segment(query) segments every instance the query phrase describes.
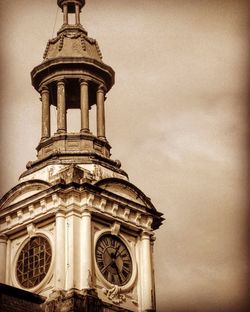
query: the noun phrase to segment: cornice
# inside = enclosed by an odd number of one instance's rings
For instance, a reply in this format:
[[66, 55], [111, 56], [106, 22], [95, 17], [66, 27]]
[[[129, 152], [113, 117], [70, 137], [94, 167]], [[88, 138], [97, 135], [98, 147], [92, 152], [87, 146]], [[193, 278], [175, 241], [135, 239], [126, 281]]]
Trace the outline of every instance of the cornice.
[[36, 90], [39, 90], [40, 84], [44, 76], [46, 76], [53, 71], [57, 71], [62, 67], [64, 70], [78, 68], [82, 70], [84, 65], [85, 68], [90, 68], [90, 70], [97, 71], [99, 76], [101, 76], [105, 81], [109, 91], [114, 84], [115, 80], [115, 73], [113, 69], [109, 66], [102, 62], [92, 58], [86, 57], [58, 57], [46, 60], [42, 63], [34, 68], [31, 72], [32, 85], [34, 86]]
[[41, 192], [12, 205], [0, 210], [0, 229], [2, 233], [8, 235], [20, 230], [20, 228], [26, 227], [31, 222], [36, 223], [50, 217], [55, 217], [57, 211], [68, 213], [81, 214], [86, 208], [93, 214], [100, 218], [105, 218], [113, 221], [118, 221], [122, 222], [123, 226], [127, 226], [135, 228], [138, 230], [150, 230], [158, 228], [163, 219], [159, 214], [152, 210], [150, 211], [144, 206], [88, 183], [77, 184], [73, 182], [68, 184], [59, 183]]

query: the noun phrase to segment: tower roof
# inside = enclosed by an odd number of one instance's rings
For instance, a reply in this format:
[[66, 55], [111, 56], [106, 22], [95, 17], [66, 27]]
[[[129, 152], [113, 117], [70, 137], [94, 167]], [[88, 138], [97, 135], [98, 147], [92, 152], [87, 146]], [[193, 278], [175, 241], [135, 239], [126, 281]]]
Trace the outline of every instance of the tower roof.
[[48, 41], [46, 49], [44, 53], [44, 60], [53, 59], [59, 57], [85, 57], [89, 58], [94, 59], [101, 62], [102, 60], [102, 55], [96, 40], [88, 37], [86, 31], [79, 29], [76, 32], [74, 28], [70, 29], [69, 26], [66, 30], [62, 30], [59, 32], [57, 37]]

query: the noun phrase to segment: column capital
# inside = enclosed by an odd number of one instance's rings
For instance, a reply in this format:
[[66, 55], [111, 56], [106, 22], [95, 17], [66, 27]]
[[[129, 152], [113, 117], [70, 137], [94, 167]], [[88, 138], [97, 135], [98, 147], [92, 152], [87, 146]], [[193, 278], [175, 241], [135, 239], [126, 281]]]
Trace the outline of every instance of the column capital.
[[63, 208], [59, 209], [56, 213], [55, 218], [65, 218], [65, 212], [66, 214], [65, 209], [61, 209]]
[[57, 85], [65, 85], [65, 80], [66, 79], [62, 78], [58, 80], [57, 81]]
[[151, 240], [151, 237], [155, 234], [153, 232], [147, 231], [143, 231], [141, 234], [141, 240]]
[[49, 90], [49, 89], [47, 85], [42, 85], [39, 89], [39, 93], [42, 93], [40, 94], [47, 92], [48, 94]]
[[90, 208], [87, 204], [83, 206], [82, 211], [82, 216], [91, 216], [91, 206]]
[[79, 81], [80, 85], [88, 85], [89, 81], [87, 79], [83, 78], [79, 78]]
[[0, 236], [0, 243], [8, 244], [7, 243], [8, 238], [7, 235], [3, 234], [2, 234]]
[[97, 92], [98, 94], [99, 92], [106, 93], [107, 91], [107, 89], [105, 85], [104, 84], [100, 84], [98, 87]]

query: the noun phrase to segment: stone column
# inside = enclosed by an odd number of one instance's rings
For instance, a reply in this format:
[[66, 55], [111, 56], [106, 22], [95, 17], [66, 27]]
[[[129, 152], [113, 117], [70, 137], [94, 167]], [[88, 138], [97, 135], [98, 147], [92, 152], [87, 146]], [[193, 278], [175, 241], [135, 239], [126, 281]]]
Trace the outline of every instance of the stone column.
[[143, 232], [141, 238], [141, 253], [140, 257], [141, 259], [141, 295], [142, 311], [150, 311], [154, 310], [153, 301], [153, 282], [152, 269], [153, 271], [152, 264], [151, 245], [150, 238], [150, 234], [146, 232]]
[[0, 238], [0, 283], [6, 283], [5, 277], [6, 279], [6, 267], [7, 245], [7, 237], [5, 235], [1, 235]]
[[81, 107], [81, 132], [89, 132], [89, 111], [88, 92], [88, 82], [83, 80], [80, 81], [80, 85]]
[[64, 4], [63, 7], [63, 24], [66, 25], [68, 24], [68, 8], [67, 4]]
[[56, 215], [56, 222], [55, 237], [56, 235], [55, 244], [55, 285], [56, 289], [65, 289], [65, 273], [66, 269], [65, 260], [65, 232], [66, 228], [65, 227], [65, 216], [62, 212], [58, 212]]
[[97, 137], [106, 139], [105, 138], [105, 111], [104, 107], [105, 93], [105, 89], [103, 85], [100, 85], [97, 91]]
[[80, 9], [78, 4], [76, 4], [75, 7], [75, 11], [76, 25], [79, 25], [80, 23]]
[[84, 289], [91, 288], [92, 280], [92, 258], [91, 239], [92, 235], [91, 234], [91, 213], [87, 209], [83, 212], [81, 220], [81, 234], [80, 241], [81, 247], [80, 252], [80, 285], [81, 289]]
[[66, 131], [66, 111], [65, 92], [65, 84], [63, 80], [61, 80], [57, 82], [57, 132], [60, 133], [65, 133]]
[[49, 90], [47, 86], [43, 87], [41, 92], [42, 110], [42, 140], [43, 140], [50, 137], [50, 111], [49, 94]]

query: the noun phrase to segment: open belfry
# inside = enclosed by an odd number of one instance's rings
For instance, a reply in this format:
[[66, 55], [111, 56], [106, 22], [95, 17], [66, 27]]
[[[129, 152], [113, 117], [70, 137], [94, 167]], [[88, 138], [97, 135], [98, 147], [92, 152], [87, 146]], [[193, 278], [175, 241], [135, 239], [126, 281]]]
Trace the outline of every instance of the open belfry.
[[[61, 311], [104, 311], [156, 311], [155, 296], [153, 248], [155, 238], [154, 231], [162, 224], [163, 218], [146, 195], [129, 181], [128, 176], [121, 168], [121, 163], [111, 158], [110, 151], [111, 147], [106, 137], [105, 112], [105, 102], [107, 94], [114, 84], [115, 73], [112, 68], [103, 62], [101, 52], [96, 40], [89, 37], [87, 32], [80, 23], [80, 14], [85, 4], [85, 0], [56, 0], [63, 17], [63, 24], [56, 37], [48, 41], [43, 62], [31, 71], [32, 84], [41, 97], [41, 139], [37, 147], [37, 160], [27, 163], [27, 169], [21, 176], [18, 183], [0, 200], [0, 273], [1, 311], [44, 311], [48, 312]], [[78, 109], [82, 126], [76, 134], [67, 131], [67, 110]], [[96, 105], [96, 129], [89, 129], [89, 110]], [[56, 107], [56, 132], [51, 134], [51, 118], [50, 113], [52, 106]], [[69, 15], [74, 17], [74, 22], [69, 24]], [[27, 305], [26, 310], [21, 305]]]

